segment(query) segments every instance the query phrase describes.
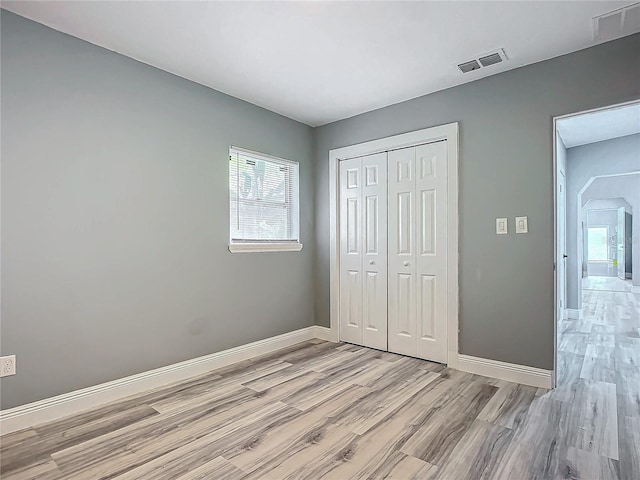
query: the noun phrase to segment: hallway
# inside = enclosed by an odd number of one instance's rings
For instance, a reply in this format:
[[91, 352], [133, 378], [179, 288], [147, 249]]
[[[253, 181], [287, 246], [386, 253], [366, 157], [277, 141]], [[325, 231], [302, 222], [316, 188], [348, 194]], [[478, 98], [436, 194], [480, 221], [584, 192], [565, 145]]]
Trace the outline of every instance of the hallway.
[[[608, 420], [608, 433], [602, 434], [619, 449], [619, 458], [636, 463], [640, 462], [637, 453], [640, 449], [640, 294], [631, 292], [630, 287], [622, 280], [603, 277], [591, 277], [582, 285], [590, 287], [582, 290], [584, 319], [566, 319], [561, 322], [558, 343], [558, 389], [549, 395], [566, 401], [587, 401], [580, 393], [589, 390], [593, 409], [599, 408], [600, 415]], [[619, 280], [614, 285], [611, 280]]]

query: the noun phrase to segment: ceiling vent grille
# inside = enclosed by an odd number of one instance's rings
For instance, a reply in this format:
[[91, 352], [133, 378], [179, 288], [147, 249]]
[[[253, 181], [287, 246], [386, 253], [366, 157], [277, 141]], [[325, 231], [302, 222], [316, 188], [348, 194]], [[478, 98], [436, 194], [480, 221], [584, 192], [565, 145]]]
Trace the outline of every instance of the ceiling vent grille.
[[462, 73], [466, 73], [486, 67], [500, 63], [507, 60], [507, 57], [503, 49], [498, 50], [481, 56], [479, 58], [458, 64], [458, 68]]
[[626, 7], [606, 13], [597, 17], [593, 17], [593, 40], [600, 42], [607, 41], [640, 32], [640, 3], [636, 3]]
[[463, 73], [467, 73], [481, 68], [481, 65], [475, 60], [471, 60], [473, 61], [466, 62], [458, 65], [458, 67], [462, 72]]
[[479, 61], [482, 66], [485, 67], [502, 62], [503, 61], [500, 55], [496, 53], [490, 55], [479, 58]]

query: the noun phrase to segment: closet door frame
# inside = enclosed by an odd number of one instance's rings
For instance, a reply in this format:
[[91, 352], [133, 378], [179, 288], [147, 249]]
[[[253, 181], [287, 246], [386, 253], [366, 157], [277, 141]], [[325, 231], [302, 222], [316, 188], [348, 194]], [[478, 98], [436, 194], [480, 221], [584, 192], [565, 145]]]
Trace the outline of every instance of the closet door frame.
[[339, 341], [340, 310], [339, 305], [340, 296], [339, 215], [339, 187], [338, 182], [339, 162], [347, 159], [444, 140], [447, 140], [447, 202], [448, 208], [447, 231], [447, 270], [448, 274], [447, 285], [447, 363], [450, 368], [458, 368], [459, 294], [458, 266], [459, 262], [458, 239], [458, 220], [459, 216], [458, 197], [458, 174], [459, 128], [456, 122], [335, 149], [329, 151], [330, 223], [329, 241], [330, 245], [330, 332], [326, 336], [328, 340]]

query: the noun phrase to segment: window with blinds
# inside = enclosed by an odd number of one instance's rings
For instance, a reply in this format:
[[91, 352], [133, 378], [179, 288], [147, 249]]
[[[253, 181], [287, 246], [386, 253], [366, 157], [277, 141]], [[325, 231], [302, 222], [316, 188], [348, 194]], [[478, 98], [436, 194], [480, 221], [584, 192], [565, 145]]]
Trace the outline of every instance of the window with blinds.
[[[299, 220], [298, 163], [234, 147], [230, 147], [229, 155], [230, 228], [230, 251], [238, 251], [299, 250]], [[273, 244], [279, 244], [278, 248], [273, 248]], [[240, 246], [234, 250], [232, 246]]]

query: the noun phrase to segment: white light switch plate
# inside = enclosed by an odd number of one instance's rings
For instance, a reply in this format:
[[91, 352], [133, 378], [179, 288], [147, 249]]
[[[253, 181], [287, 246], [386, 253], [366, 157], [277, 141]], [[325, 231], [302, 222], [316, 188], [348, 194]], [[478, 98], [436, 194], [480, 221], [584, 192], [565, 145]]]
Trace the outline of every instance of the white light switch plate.
[[508, 233], [508, 222], [507, 218], [497, 218], [496, 221], [496, 234], [502, 235]]
[[516, 227], [516, 233], [528, 233], [528, 226], [527, 217], [525, 216], [523, 217], [515, 217]]

